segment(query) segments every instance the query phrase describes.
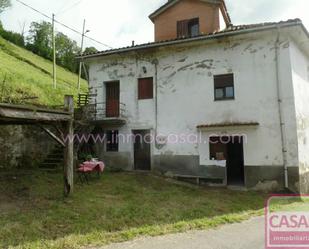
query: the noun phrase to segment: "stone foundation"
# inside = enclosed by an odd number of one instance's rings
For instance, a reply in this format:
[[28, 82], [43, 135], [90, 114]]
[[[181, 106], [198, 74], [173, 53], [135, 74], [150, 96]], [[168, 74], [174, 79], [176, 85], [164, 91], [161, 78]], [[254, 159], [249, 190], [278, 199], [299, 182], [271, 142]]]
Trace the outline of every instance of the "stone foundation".
[[299, 175], [299, 181], [298, 185], [301, 194], [309, 194], [309, 167], [308, 163], [304, 162], [300, 162]]
[[8, 169], [17, 168], [34, 168], [39, 166], [39, 165], [45, 158], [51, 150], [55, 147], [56, 143], [43, 131], [39, 128], [35, 126], [0, 126], [0, 169], [4, 170]]
[[[152, 159], [152, 171], [158, 172], [163, 175], [169, 174], [170, 175], [185, 175], [200, 176], [207, 179], [211, 182], [211, 180], [225, 180], [226, 170], [224, 167], [200, 165], [199, 162], [199, 156], [169, 155], [155, 155]], [[272, 191], [284, 189], [284, 170], [283, 166], [245, 166], [245, 187], [249, 189], [263, 188], [263, 185], [267, 185], [276, 186]], [[130, 153], [109, 153], [103, 152], [99, 154], [100, 159], [104, 160], [107, 166], [113, 168], [118, 168], [126, 170], [134, 170], [133, 164], [133, 160], [130, 156]], [[299, 192], [299, 188], [298, 188], [300, 180], [298, 167], [288, 167], [289, 179], [289, 188], [294, 192]], [[302, 184], [302, 182], [309, 181], [309, 176], [304, 176], [301, 184], [306, 186], [307, 182]]]
[[[213, 166], [209, 166], [199, 165], [199, 156], [170, 156], [163, 155], [159, 156], [154, 156], [154, 160], [153, 169], [159, 171], [163, 174], [167, 172], [175, 174], [184, 175], [191, 175], [202, 176], [209, 179], [223, 179], [225, 176], [225, 168]], [[284, 170], [283, 166], [245, 166], [245, 186], [249, 189], [255, 188], [259, 183], [260, 187], [263, 183], [276, 182], [277, 190], [284, 189]], [[298, 183], [299, 185], [299, 172], [298, 167], [288, 167], [289, 179], [289, 189], [295, 192], [299, 192]], [[304, 179], [309, 179], [309, 177], [304, 177]]]

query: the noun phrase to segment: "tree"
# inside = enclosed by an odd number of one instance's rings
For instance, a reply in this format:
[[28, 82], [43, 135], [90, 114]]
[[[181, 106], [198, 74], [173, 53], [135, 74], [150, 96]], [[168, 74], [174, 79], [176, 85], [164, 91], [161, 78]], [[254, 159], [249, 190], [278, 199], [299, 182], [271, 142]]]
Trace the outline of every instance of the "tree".
[[24, 47], [24, 40], [23, 36], [18, 33], [17, 33], [10, 31], [5, 30], [0, 20], [0, 36], [9, 41], [19, 46]]
[[[89, 75], [89, 67], [88, 65], [84, 63], [83, 66], [81, 73], [81, 77], [87, 80]], [[94, 47], [87, 47], [83, 52], [83, 54], [92, 54], [98, 52], [98, 50]]]
[[85, 49], [83, 53], [86, 54], [92, 54], [98, 52], [98, 50], [94, 47], [89, 47], [85, 48]]
[[0, 14], [7, 8], [11, 6], [11, 1], [9, 0], [0, 0]]
[[21, 34], [10, 31], [7, 31], [3, 29], [2, 30], [0, 26], [0, 36], [9, 41], [21, 47], [23, 47], [25, 46], [24, 41], [24, 39], [22, 35]]
[[62, 33], [58, 33], [55, 38], [56, 44], [56, 53], [57, 63], [73, 72], [77, 72], [77, 63], [75, 59], [76, 55], [79, 53], [80, 49], [77, 45], [77, 43]]
[[44, 21], [40, 22], [42, 23], [32, 22], [31, 24], [29, 32], [29, 36], [27, 38], [27, 43], [28, 41], [27, 47], [33, 52], [43, 57], [51, 60], [52, 58], [52, 27], [51, 23]]

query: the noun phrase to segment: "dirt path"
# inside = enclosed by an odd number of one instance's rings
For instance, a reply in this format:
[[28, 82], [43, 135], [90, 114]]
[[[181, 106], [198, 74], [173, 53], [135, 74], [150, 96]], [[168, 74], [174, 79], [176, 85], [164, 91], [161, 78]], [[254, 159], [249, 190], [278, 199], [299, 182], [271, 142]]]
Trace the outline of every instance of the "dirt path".
[[128, 242], [110, 245], [106, 247], [98, 248], [88, 248], [91, 249], [249, 249], [264, 249], [264, 217], [258, 217], [242, 223], [223, 226], [215, 230], [201, 231], [192, 231], [187, 233], [175, 234], [157, 237], [148, 237]]

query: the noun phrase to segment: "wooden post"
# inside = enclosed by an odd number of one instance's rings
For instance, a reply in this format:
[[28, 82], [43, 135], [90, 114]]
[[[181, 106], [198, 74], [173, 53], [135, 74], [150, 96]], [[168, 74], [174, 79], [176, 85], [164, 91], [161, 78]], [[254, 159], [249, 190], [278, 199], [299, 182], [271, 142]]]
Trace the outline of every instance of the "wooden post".
[[53, 13], [52, 18], [52, 38], [53, 54], [53, 86], [56, 90], [57, 87], [57, 83], [56, 70], [56, 51], [55, 34], [55, 16]]
[[[83, 61], [80, 61], [79, 64], [78, 79], [78, 90], [80, 93], [81, 81], [81, 74]], [[80, 54], [82, 55], [83, 51], [83, 47], [85, 34], [85, 27], [86, 21], [84, 18], [83, 26], [82, 37], [81, 46], [81, 50]]]
[[64, 196], [67, 197], [72, 193], [73, 193], [74, 177], [74, 145], [74, 129], [73, 125], [74, 115], [74, 103], [73, 96], [67, 95], [65, 97], [64, 103], [65, 109], [71, 113], [72, 114], [72, 118], [70, 121], [66, 122], [66, 141], [64, 153]]

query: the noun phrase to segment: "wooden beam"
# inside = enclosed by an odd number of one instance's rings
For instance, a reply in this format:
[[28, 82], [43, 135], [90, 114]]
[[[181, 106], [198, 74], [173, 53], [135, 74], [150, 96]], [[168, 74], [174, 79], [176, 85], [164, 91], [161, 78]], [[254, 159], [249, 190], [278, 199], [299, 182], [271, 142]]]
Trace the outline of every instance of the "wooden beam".
[[60, 138], [50, 130], [48, 128], [41, 126], [40, 126], [49, 136], [59, 144], [64, 147], [66, 147], [66, 146], [63, 140]]
[[69, 113], [67, 111], [54, 109], [44, 108], [35, 106], [27, 105], [19, 105], [3, 103], [0, 103], [0, 108], [16, 109], [21, 110], [25, 110], [41, 112], [51, 113], [66, 114], [68, 115]]
[[73, 96], [66, 95], [65, 98], [64, 105], [66, 110], [71, 114], [71, 118], [70, 120], [66, 122], [66, 133], [65, 135], [67, 136], [64, 157], [64, 196], [66, 197], [70, 196], [73, 192], [74, 178], [74, 129], [73, 125], [74, 111], [74, 103]]
[[56, 110], [39, 108], [34, 106], [15, 105], [7, 104], [0, 104], [0, 119], [3, 120], [8, 119], [12, 120], [17, 121], [21, 120], [25, 122], [50, 122], [63, 121], [67, 121], [71, 119], [71, 115], [67, 112], [62, 110]]

